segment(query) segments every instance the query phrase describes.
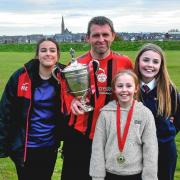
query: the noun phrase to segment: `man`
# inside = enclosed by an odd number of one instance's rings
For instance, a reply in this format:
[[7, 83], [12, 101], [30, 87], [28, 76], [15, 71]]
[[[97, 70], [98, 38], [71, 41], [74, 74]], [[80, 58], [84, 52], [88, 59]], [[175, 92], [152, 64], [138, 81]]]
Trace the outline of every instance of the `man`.
[[[112, 77], [116, 74], [116, 72], [123, 68], [132, 69], [132, 64], [128, 57], [120, 55], [111, 51], [110, 47], [115, 37], [115, 33], [112, 21], [104, 16], [99, 16], [91, 19], [88, 25], [87, 41], [91, 46], [90, 51], [78, 58], [78, 62], [84, 64], [89, 64], [90, 83], [91, 91], [91, 96], [89, 100], [90, 104], [94, 107], [93, 111], [86, 113], [83, 111], [83, 107], [79, 100], [75, 98], [71, 101], [71, 105], [69, 107], [71, 111], [69, 122], [68, 121], [69, 127], [68, 132], [64, 142], [63, 152], [64, 160], [61, 180], [70, 180], [72, 176], [73, 179], [86, 180], [92, 179], [89, 175], [89, 167], [91, 152], [91, 146], [95, 128], [96, 122], [101, 108], [111, 100], [112, 96], [111, 81]], [[90, 63], [93, 59], [99, 61], [99, 70], [97, 71], [96, 63]], [[70, 100], [66, 98], [68, 104]]]

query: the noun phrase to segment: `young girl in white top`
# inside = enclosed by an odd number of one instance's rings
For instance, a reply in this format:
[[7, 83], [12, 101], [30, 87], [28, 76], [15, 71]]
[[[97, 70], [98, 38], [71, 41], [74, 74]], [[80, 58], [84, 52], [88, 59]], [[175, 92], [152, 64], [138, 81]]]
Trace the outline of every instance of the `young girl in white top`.
[[112, 87], [116, 100], [111, 101], [107, 105], [102, 108], [97, 122], [95, 133], [92, 146], [92, 152], [90, 166], [90, 174], [93, 180], [157, 180], [157, 167], [158, 149], [156, 133], [156, 129], [153, 116], [150, 110], [141, 103], [133, 99], [137, 95], [139, 88], [138, 79], [134, 72], [130, 70], [122, 70], [115, 76], [112, 82]]

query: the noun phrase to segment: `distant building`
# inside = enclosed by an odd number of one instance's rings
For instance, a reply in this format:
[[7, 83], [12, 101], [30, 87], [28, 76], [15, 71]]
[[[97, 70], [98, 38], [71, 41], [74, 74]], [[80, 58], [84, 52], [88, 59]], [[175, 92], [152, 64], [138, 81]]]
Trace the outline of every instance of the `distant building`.
[[84, 41], [85, 37], [85, 33], [77, 33], [75, 34], [68, 30], [68, 28], [66, 28], [64, 20], [64, 18], [62, 15], [61, 28], [61, 34], [56, 34], [54, 35], [54, 39], [58, 42], [80, 42]]
[[66, 28], [65, 25], [64, 18], [62, 15], [61, 28], [61, 33], [60, 33], [53, 35], [51, 35], [35, 34], [24, 36], [0, 36], [0, 44], [8, 44], [12, 43], [16, 44], [29, 43], [36, 43], [41, 39], [46, 37], [50, 37], [55, 39], [58, 42], [81, 42], [85, 41], [85, 38], [86, 34], [84, 33], [73, 33]]
[[40, 40], [45, 37], [44, 35], [40, 34], [32, 34], [34, 35], [29, 35], [27, 36], [28, 40], [28, 43], [36, 43]]
[[61, 34], [64, 34], [65, 28], [64, 19], [62, 15], [61, 29]]
[[61, 29], [61, 33], [62, 35], [65, 34], [71, 34], [71, 32], [66, 28], [65, 27], [64, 19], [62, 15]]
[[175, 31], [177, 32], [168, 32], [169, 36], [169, 40], [170, 39], [176, 40], [174, 39], [179, 40], [180, 40], [180, 31]]
[[[73, 33], [70, 31], [68, 29], [65, 25], [64, 17], [62, 15], [61, 24], [61, 28], [60, 32], [56, 34], [46, 35], [40, 34], [36, 34], [24, 36], [0, 36], [0, 44], [8, 44], [12, 43], [16, 44], [31, 43], [36, 43], [41, 39], [46, 37], [50, 37], [55, 39], [58, 42], [81, 42], [85, 41], [86, 37], [86, 34], [84, 33]], [[153, 32], [145, 32], [135, 33], [121, 32], [117, 33], [117, 36], [119, 36], [121, 40], [128, 41], [149, 40], [155, 40], [159, 41], [168, 40], [180, 40], [180, 32], [178, 29], [168, 31], [167, 33]]]

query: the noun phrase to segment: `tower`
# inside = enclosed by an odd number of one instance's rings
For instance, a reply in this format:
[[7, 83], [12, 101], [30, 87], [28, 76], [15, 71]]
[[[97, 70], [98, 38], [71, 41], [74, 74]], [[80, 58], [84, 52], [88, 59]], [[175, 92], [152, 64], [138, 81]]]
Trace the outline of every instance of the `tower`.
[[62, 16], [61, 29], [61, 34], [64, 34], [65, 29], [64, 20], [63, 16]]

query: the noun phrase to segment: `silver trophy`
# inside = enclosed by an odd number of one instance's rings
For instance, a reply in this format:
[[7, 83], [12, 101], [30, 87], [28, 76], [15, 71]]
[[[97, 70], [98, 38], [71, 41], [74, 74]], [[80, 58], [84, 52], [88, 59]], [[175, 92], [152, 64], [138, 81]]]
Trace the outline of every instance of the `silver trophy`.
[[[75, 51], [71, 48], [70, 52], [72, 59], [70, 65], [69, 65], [60, 72], [63, 74], [64, 78], [65, 77], [68, 88], [68, 92], [72, 94], [76, 97], [80, 97], [80, 100], [83, 106], [83, 110], [86, 112], [92, 111], [93, 109], [93, 107], [87, 104], [86, 99], [87, 96], [90, 92], [90, 81], [89, 76], [88, 65], [79, 63], [77, 61], [75, 58]], [[54, 78], [58, 80], [54, 73], [56, 68], [55, 68], [52, 73], [54, 77]], [[94, 61], [97, 63], [99, 63], [95, 61], [97, 60]]]

